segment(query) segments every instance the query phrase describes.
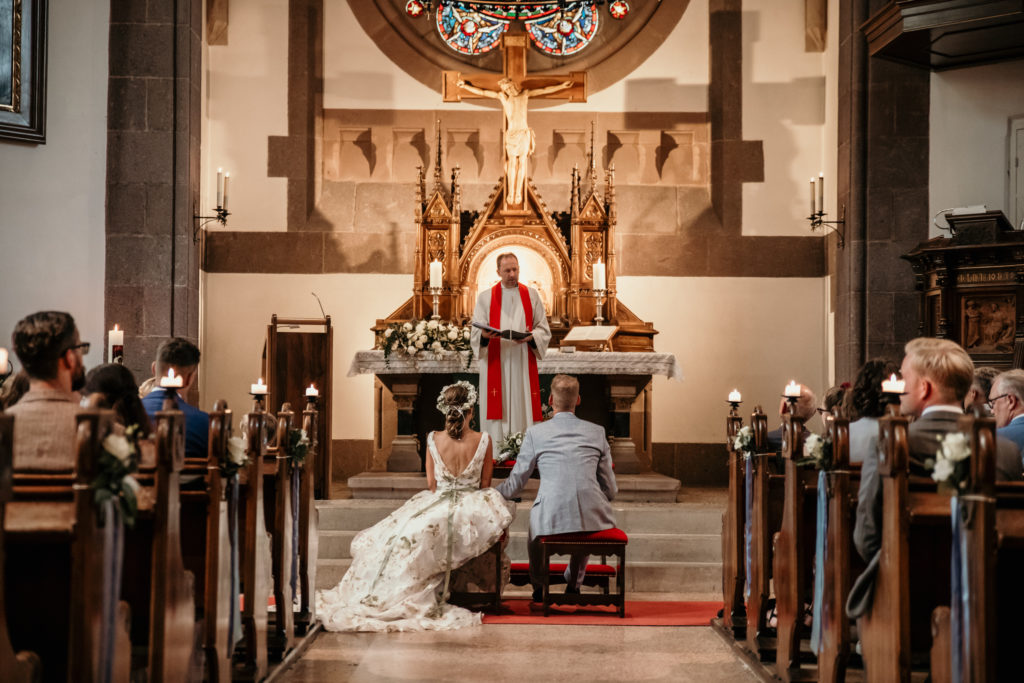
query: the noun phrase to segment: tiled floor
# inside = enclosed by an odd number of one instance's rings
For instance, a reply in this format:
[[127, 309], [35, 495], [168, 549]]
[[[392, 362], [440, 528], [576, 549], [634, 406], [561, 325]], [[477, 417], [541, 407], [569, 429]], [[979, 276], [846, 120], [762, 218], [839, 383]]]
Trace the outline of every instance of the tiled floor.
[[322, 633], [304, 655], [277, 679], [293, 683], [415, 681], [520, 681], [665, 681], [710, 683], [758, 680], [748, 668], [709, 627], [641, 627], [601, 626], [487, 625], [457, 631], [378, 634], [356, 633]]

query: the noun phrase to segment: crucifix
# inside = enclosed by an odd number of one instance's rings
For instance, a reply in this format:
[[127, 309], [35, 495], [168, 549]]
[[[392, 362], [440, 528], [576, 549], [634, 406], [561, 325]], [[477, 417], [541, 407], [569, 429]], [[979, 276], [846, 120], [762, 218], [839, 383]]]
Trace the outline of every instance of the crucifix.
[[564, 99], [574, 102], [586, 102], [586, 72], [572, 72], [567, 75], [527, 75], [526, 64], [528, 46], [526, 34], [504, 34], [501, 39], [503, 62], [503, 73], [463, 74], [457, 71], [444, 71], [442, 85], [443, 101], [458, 102], [465, 98], [483, 98], [496, 99], [501, 103], [504, 114], [504, 146], [505, 186], [504, 201], [506, 208], [522, 208], [525, 200], [528, 158], [534, 152], [535, 140], [534, 132], [527, 124], [527, 106], [529, 98]]

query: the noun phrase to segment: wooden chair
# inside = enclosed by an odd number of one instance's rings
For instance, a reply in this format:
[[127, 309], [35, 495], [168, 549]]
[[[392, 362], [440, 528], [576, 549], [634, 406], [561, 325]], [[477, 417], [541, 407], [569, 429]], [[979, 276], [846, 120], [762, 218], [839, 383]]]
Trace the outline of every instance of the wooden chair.
[[618, 527], [601, 531], [542, 536], [537, 539], [542, 548], [543, 566], [549, 570], [544, 572], [542, 588], [542, 598], [545, 616], [549, 615], [552, 602], [550, 587], [551, 582], [550, 559], [552, 555], [581, 553], [591, 555], [614, 556], [618, 558], [617, 564], [616, 583], [617, 591], [614, 595], [570, 594], [559, 596], [558, 603], [581, 605], [617, 605], [617, 613], [621, 618], [625, 618], [626, 572], [626, 547], [629, 537]]
[[735, 407], [731, 407], [726, 423], [726, 442], [728, 465], [728, 498], [722, 524], [722, 570], [723, 602], [722, 625], [731, 632], [738, 641], [746, 638], [746, 614], [744, 598], [744, 589], [746, 580], [744, 527], [746, 515], [746, 501], [744, 475], [745, 454], [736, 450], [733, 445], [734, 439], [742, 427], [742, 420]]

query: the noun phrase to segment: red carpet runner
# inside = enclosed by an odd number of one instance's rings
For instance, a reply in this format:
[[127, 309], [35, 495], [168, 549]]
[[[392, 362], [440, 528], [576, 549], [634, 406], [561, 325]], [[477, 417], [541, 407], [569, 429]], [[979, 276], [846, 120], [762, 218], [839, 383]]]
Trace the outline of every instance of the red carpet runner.
[[483, 624], [534, 624], [567, 625], [638, 626], [707, 626], [722, 606], [721, 602], [626, 601], [626, 618], [619, 618], [615, 613], [615, 607], [557, 605], [552, 607], [550, 616], [546, 617], [537, 603], [531, 611], [529, 599], [506, 599], [503, 603], [512, 613], [493, 615], [484, 613]]

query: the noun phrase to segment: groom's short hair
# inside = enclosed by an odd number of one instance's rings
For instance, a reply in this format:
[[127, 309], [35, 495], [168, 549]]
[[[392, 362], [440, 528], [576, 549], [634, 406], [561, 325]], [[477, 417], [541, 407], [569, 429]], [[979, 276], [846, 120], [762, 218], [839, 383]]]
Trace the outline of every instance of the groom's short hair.
[[579, 383], [577, 379], [569, 375], [559, 374], [552, 379], [551, 388], [551, 394], [553, 407], [558, 410], [571, 410], [575, 408], [579, 397]]

